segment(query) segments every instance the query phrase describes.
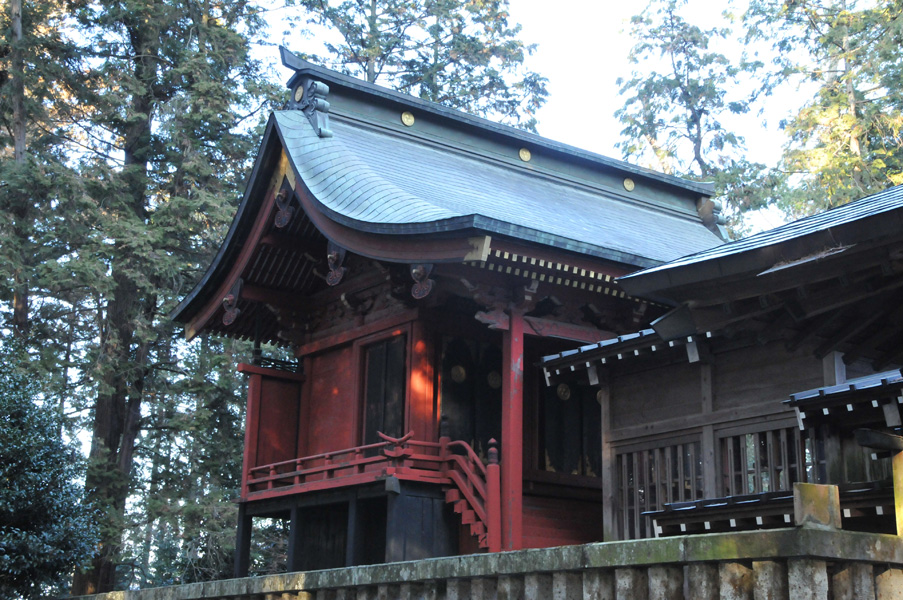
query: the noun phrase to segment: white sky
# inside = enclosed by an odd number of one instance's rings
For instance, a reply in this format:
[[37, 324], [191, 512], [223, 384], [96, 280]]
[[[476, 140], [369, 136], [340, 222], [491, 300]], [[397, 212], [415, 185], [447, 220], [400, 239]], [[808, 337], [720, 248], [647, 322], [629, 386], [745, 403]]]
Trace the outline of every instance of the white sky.
[[[643, 11], [646, 2], [614, 2], [610, 0], [510, 0], [511, 23], [519, 23], [522, 27], [521, 38], [525, 43], [538, 45], [536, 51], [528, 60], [528, 67], [548, 78], [549, 99], [538, 114], [538, 132], [545, 137], [611, 157], [622, 158], [615, 146], [622, 127], [613, 114], [622, 103], [615, 81], [619, 77], [628, 77], [632, 71], [627, 56], [634, 42], [628, 34], [630, 17]], [[745, 138], [748, 159], [772, 165], [777, 162], [785, 138], [775, 124], [789, 114], [789, 107], [799, 106], [798, 92], [787, 89], [782, 96], [771, 97], [764, 114], [722, 118], [722, 122]], [[685, 18], [702, 27], [714, 27], [725, 4], [702, 0], [689, 0]], [[284, 42], [293, 51], [318, 51], [316, 39], [295, 37]], [[740, 48], [719, 48], [725, 55], [739, 54]], [[780, 219], [761, 224], [766, 228], [780, 223]], [[288, 70], [279, 69], [283, 80], [288, 80]], [[767, 118], [769, 126], [762, 125]]]

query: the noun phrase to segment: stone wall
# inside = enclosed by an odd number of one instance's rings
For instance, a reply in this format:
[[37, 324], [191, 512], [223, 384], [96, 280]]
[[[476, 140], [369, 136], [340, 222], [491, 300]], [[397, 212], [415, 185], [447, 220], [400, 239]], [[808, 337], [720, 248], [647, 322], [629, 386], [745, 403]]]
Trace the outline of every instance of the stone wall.
[[801, 526], [792, 528], [738, 533], [685, 536], [456, 557], [237, 579], [137, 591], [115, 592], [86, 598], [97, 600], [206, 600], [239, 598], [243, 600], [437, 600], [590, 599], [597, 600], [762, 599], [787, 600], [876, 598], [880, 600], [903, 599], [903, 537], [843, 531], [829, 528]]

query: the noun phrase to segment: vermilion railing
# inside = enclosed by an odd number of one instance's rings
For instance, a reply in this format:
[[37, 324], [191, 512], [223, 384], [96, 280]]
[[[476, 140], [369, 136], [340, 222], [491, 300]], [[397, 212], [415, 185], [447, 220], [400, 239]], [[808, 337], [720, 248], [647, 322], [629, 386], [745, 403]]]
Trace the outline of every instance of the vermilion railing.
[[[438, 443], [413, 440], [411, 432], [399, 439], [379, 433], [382, 442], [274, 463], [250, 468], [242, 492], [243, 499], [250, 500], [307, 492], [372, 482], [391, 476], [401, 479], [440, 484], [447, 490], [456, 490], [446, 496], [479, 539], [481, 546], [497, 552], [501, 547], [501, 528], [498, 454], [493, 440], [489, 455], [490, 463], [487, 467], [467, 443], [442, 437]], [[478, 522], [468, 522], [470, 510]]]

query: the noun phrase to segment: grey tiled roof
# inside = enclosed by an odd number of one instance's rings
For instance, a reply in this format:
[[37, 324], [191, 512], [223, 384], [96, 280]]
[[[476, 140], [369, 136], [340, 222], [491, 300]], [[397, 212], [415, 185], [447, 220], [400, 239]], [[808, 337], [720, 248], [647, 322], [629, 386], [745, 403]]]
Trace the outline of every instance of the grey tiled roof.
[[505, 235], [639, 266], [650, 266], [722, 243], [696, 216], [647, 206], [599, 188], [574, 184], [463, 151], [427, 143], [415, 137], [367, 127], [337, 118], [330, 123], [334, 137], [319, 138], [301, 111], [281, 111], [274, 114], [278, 132], [297, 173], [330, 218], [356, 229], [385, 234], [422, 234], [473, 228], [493, 234]]
[[819, 405], [821, 403], [838, 399], [845, 401], [852, 396], [859, 396], [869, 400], [889, 393], [889, 390], [897, 390], [903, 386], [903, 372], [899, 369], [894, 369], [849, 380], [840, 384], [812, 389], [791, 394], [789, 400], [783, 401], [792, 406], [811, 404]]
[[893, 215], [887, 214], [903, 208], [903, 184], [835, 208], [776, 227], [742, 239], [695, 253], [656, 267], [650, 268], [622, 279], [641, 278], [648, 274], [662, 272], [693, 264], [711, 261], [773, 246], [811, 234], [824, 233], [835, 228], [874, 216], [885, 215], [881, 220], [869, 224], [875, 226], [868, 232], [875, 237], [903, 227], [903, 211]]

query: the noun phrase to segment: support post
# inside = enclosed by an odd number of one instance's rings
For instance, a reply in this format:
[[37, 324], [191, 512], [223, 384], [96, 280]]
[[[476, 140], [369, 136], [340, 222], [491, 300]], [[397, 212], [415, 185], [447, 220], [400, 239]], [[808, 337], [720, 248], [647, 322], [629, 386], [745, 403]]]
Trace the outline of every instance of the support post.
[[522, 310], [512, 306], [509, 311], [509, 328], [503, 332], [502, 422], [501, 479], [502, 550], [517, 550], [522, 548], [523, 430], [523, 395], [524, 327]]
[[497, 443], [495, 439], [490, 439], [489, 446], [487, 472], [487, 516], [488, 522], [487, 526], [488, 546], [489, 552], [499, 552], [502, 548], [501, 529], [501, 494], [500, 471]]
[[359, 554], [358, 549], [360, 546], [359, 540], [358, 509], [358, 501], [357, 497], [352, 497], [348, 504], [347, 532], [345, 566], [349, 567], [357, 565], [359, 560]]
[[287, 568], [289, 572], [294, 572], [302, 570], [303, 566], [303, 558], [301, 548], [301, 510], [296, 504], [290, 510], [289, 538], [288, 542], [287, 561]]
[[247, 508], [245, 503], [239, 503], [238, 508], [238, 519], [236, 535], [236, 546], [234, 564], [234, 578], [240, 578], [247, 577], [249, 572], [251, 535], [252, 529], [252, 517], [247, 514]]
[[903, 536], [903, 452], [895, 452], [892, 456], [892, 473], [894, 492], [896, 530], [897, 536]]

